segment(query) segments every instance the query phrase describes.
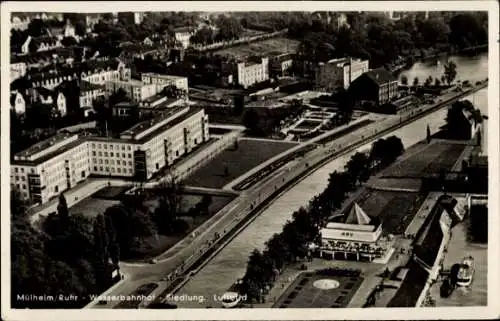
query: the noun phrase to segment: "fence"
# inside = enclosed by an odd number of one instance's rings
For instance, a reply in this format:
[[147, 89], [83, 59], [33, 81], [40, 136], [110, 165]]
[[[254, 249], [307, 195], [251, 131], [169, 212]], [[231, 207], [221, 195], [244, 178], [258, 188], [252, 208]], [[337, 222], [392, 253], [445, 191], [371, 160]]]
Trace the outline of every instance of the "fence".
[[193, 45], [192, 48], [198, 51], [216, 50], [238, 45], [244, 44], [261, 40], [265, 40], [283, 35], [284, 35], [288, 32], [288, 28], [283, 30], [278, 31], [271, 33], [267, 33], [249, 37], [245, 37], [234, 40], [228, 41], [219, 42], [207, 45]]

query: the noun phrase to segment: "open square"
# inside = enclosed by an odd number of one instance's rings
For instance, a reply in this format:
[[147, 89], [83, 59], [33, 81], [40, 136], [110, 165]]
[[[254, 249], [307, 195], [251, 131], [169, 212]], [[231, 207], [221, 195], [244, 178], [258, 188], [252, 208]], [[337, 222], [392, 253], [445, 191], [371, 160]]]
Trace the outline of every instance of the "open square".
[[342, 308], [347, 306], [363, 281], [363, 277], [359, 276], [359, 271], [353, 271], [350, 273], [337, 273], [333, 270], [324, 270], [313, 272], [305, 272], [300, 274], [285, 291], [272, 307], [277, 308]]

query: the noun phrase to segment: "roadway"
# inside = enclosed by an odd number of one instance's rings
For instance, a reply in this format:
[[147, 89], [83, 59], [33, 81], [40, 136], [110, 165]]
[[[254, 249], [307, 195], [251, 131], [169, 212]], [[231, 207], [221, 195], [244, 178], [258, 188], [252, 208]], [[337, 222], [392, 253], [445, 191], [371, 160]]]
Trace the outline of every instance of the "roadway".
[[[216, 232], [222, 236], [234, 227], [253, 210], [255, 206], [264, 201], [293, 180], [314, 168], [322, 165], [328, 160], [338, 157], [387, 134], [430, 113], [434, 112], [472, 93], [470, 91], [457, 96], [455, 92], [441, 97], [441, 102], [436, 105], [424, 105], [416, 111], [412, 111], [399, 115], [388, 116], [385, 120], [368, 125], [354, 132], [339, 138], [333, 142], [318, 147], [304, 156], [291, 162], [255, 186], [241, 193], [239, 197], [234, 200], [216, 215], [217, 220], [202, 233], [194, 237], [190, 236], [186, 238], [183, 246], [176, 251], [172, 251], [160, 260], [153, 264], [134, 264], [120, 263], [121, 271], [128, 277], [104, 294], [110, 295], [127, 295], [143, 284], [150, 282], [156, 282], [159, 286], [154, 293], [158, 294], [168, 286], [169, 282], [165, 280], [167, 275], [181, 274], [197, 261], [200, 256], [211, 247]], [[89, 307], [111, 308], [117, 305], [119, 301], [113, 301], [103, 305], [90, 304]], [[476, 91], [486, 86], [484, 85], [475, 88]]]

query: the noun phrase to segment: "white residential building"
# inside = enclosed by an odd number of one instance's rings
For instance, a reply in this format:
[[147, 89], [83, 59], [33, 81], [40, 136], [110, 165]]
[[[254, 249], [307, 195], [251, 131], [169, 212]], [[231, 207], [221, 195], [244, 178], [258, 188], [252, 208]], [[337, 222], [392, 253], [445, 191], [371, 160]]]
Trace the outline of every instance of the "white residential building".
[[39, 203], [44, 203], [58, 196], [62, 192], [73, 187], [78, 183], [87, 179], [90, 174], [97, 175], [129, 177], [144, 181], [150, 178], [165, 166], [173, 164], [177, 159], [193, 150], [196, 146], [208, 140], [209, 136], [208, 127], [208, 118], [202, 109], [198, 109], [186, 107], [174, 107], [156, 118], [138, 124], [121, 134], [119, 138], [110, 138], [87, 136], [80, 137], [76, 134], [68, 134], [60, 133], [49, 139], [41, 142], [15, 155], [11, 167], [11, 183], [12, 187], [18, 188], [24, 198]]
[[247, 88], [257, 83], [263, 82], [269, 80], [269, 59], [266, 57], [262, 58], [252, 58], [244, 62], [240, 62], [236, 64], [236, 79], [237, 83], [245, 88]]
[[151, 73], [142, 73], [141, 76], [142, 82], [148, 84], [156, 84], [164, 86], [174, 86], [178, 89], [184, 90], [187, 95], [188, 93], [188, 81], [187, 77], [183, 77], [172, 75], [159, 74]]
[[16, 91], [17, 92], [11, 93], [10, 100], [11, 109], [15, 111], [16, 114], [21, 115], [25, 113], [26, 111], [26, 103], [24, 98], [22, 94]]
[[369, 61], [365, 60], [348, 58], [342, 58], [338, 59], [333, 59], [325, 63], [321, 63], [317, 66], [315, 74], [315, 84], [317, 88], [321, 88], [328, 91], [333, 91], [342, 88], [347, 89], [352, 81], [353, 81], [364, 73], [369, 71]]
[[167, 85], [153, 84], [146, 84], [137, 80], [131, 79], [127, 81], [115, 80], [105, 82], [106, 93], [106, 97], [108, 97], [119, 90], [119, 89], [123, 89], [127, 95], [129, 99], [134, 102], [138, 102], [142, 101], [159, 93]]
[[11, 21], [11, 29], [23, 31], [27, 29], [31, 20], [30, 19], [29, 17], [20, 17], [13, 15]]
[[80, 95], [79, 100], [81, 108], [86, 107], [93, 107], [94, 100], [101, 98], [105, 99], [105, 93], [104, 86], [95, 84], [85, 81], [81, 81], [80, 86]]
[[18, 78], [25, 76], [27, 71], [27, 66], [25, 62], [18, 62], [14, 63], [11, 63], [10, 66], [10, 82], [11, 82]]
[[190, 39], [194, 34], [194, 29], [190, 27], [183, 27], [179, 28], [174, 29], [174, 36], [176, 40], [177, 41], [181, 44], [184, 49], [188, 48], [190, 45]]

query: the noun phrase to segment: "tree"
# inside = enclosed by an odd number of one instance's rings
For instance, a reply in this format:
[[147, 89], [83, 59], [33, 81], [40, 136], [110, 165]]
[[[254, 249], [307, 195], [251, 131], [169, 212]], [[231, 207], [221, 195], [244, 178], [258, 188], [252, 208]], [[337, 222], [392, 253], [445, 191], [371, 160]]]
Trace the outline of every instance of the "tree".
[[439, 78], [436, 77], [434, 80], [434, 83], [435, 87], [439, 87], [441, 86], [441, 82]]
[[417, 77], [415, 77], [413, 81], [413, 86], [415, 86], [415, 87], [419, 85], [419, 78]]
[[448, 61], [444, 66], [444, 75], [449, 86], [455, 80], [457, 73], [456, 68], [457, 68], [456, 64], [452, 61]]
[[110, 95], [109, 100], [110, 107], [121, 102], [124, 102], [129, 101], [130, 97], [128, 97], [127, 93], [123, 88], [119, 88], [117, 91]]
[[61, 193], [59, 197], [59, 203], [57, 207], [57, 211], [59, 216], [64, 219], [67, 220], [69, 216], [69, 211], [66, 199], [63, 193]]
[[370, 167], [369, 169], [370, 162], [368, 156], [364, 153], [356, 152], [347, 163], [345, 167], [346, 170], [349, 174], [352, 180], [354, 186], [358, 184], [358, 183], [365, 182], [368, 180], [370, 174], [369, 173]]
[[234, 96], [234, 111], [236, 115], [240, 115], [243, 113], [244, 109], [244, 104], [245, 104], [243, 95], [238, 95]]
[[402, 85], [406, 85], [404, 86], [408, 85], [408, 77], [406, 75], [402, 75], [401, 77], [401, 81]]
[[73, 37], [65, 37], [61, 40], [61, 44], [66, 47], [70, 47], [74, 46], [78, 44], [78, 41]]
[[470, 101], [464, 100], [466, 101], [460, 101], [453, 103], [451, 107], [448, 108], [447, 113], [446, 120], [447, 128], [447, 132], [450, 138], [457, 139], [470, 139], [470, 130], [468, 129], [470, 126], [469, 120], [464, 116], [463, 111], [465, 109], [469, 109], [474, 108]]
[[428, 75], [430, 76], [427, 78], [426, 78], [424, 86], [426, 87], [430, 87], [432, 83], [433, 79], [432, 76]]
[[255, 133], [259, 132], [259, 124], [260, 118], [257, 112], [253, 109], [250, 109], [246, 111], [244, 115], [243, 122], [244, 125], [250, 132]]
[[178, 181], [173, 172], [168, 172], [165, 177], [159, 185], [157, 190], [159, 197], [159, 205], [155, 211], [155, 221], [161, 233], [169, 233], [174, 232], [174, 223], [181, 213], [183, 205], [183, 196], [182, 198], [183, 188], [182, 184]]
[[427, 125], [426, 135], [427, 139], [427, 143], [430, 143], [431, 141], [431, 133], [429, 125]]

